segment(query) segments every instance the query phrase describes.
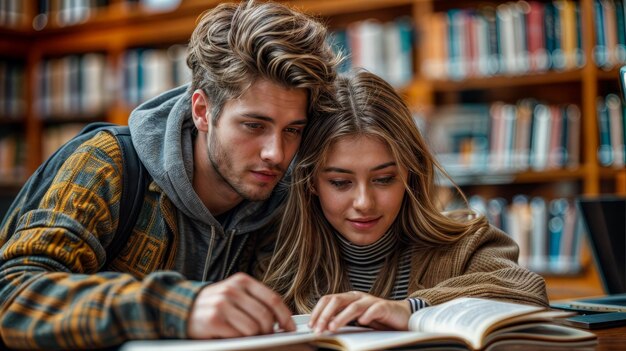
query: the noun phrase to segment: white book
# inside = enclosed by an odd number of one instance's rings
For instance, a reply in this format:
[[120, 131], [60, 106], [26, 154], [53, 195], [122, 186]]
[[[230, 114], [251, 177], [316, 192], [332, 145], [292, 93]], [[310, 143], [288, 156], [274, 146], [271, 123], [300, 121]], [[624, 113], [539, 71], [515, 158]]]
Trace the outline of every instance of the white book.
[[541, 272], [546, 270], [547, 266], [547, 211], [547, 205], [545, 199], [542, 197], [533, 197], [530, 203], [530, 207], [532, 222], [531, 249], [529, 265], [529, 268], [535, 271]]
[[385, 57], [386, 75], [390, 84], [397, 87], [401, 87], [410, 83], [413, 76], [413, 51], [411, 37], [411, 23], [409, 19], [398, 19], [384, 24], [384, 51]]
[[529, 59], [529, 53], [526, 44], [526, 38], [527, 34], [525, 21], [526, 21], [525, 13], [528, 8], [528, 3], [521, 1], [514, 3], [510, 3], [512, 25], [513, 29], [514, 42], [514, 73], [519, 74], [528, 72], [530, 68]]
[[307, 327], [308, 315], [296, 316], [298, 330], [293, 332], [280, 332], [273, 334], [229, 339], [209, 340], [161, 340], [129, 341], [121, 347], [119, 351], [193, 351], [210, 350], [217, 351], [266, 349], [307, 343], [322, 347], [338, 350], [358, 351], [377, 350], [401, 346], [462, 347], [477, 349], [504, 344], [528, 345], [528, 347], [554, 346], [571, 347], [592, 346], [597, 343], [595, 335], [585, 331], [555, 324], [551, 321], [572, 314], [564, 311], [549, 311], [545, 308], [493, 300], [473, 298], [459, 298], [439, 305], [425, 308], [416, 312], [410, 317], [408, 331], [378, 331], [361, 327], [346, 327], [335, 333], [316, 334]]
[[94, 117], [104, 111], [107, 96], [105, 80], [105, 72], [106, 58], [101, 53], [88, 53], [81, 57], [82, 78], [81, 103], [81, 109], [82, 113], [89, 117]]
[[504, 145], [503, 154], [503, 165], [505, 169], [513, 169], [514, 162], [514, 158], [515, 136], [517, 132], [516, 130], [517, 118], [515, 105], [505, 104], [502, 109], [503, 120], [504, 126], [504, 134], [502, 137]]
[[386, 79], [388, 79], [386, 64], [385, 60], [384, 45], [385, 37], [383, 24], [376, 20], [372, 19], [368, 20], [362, 21], [356, 26], [360, 44], [358, 49], [360, 50], [361, 67]]
[[173, 87], [172, 77], [173, 77], [171, 61], [169, 59], [165, 50], [155, 49], [145, 50], [143, 54], [141, 63], [143, 79], [143, 84], [141, 87], [141, 100], [142, 102], [154, 97], [163, 92]]
[[546, 170], [548, 159], [551, 118], [549, 107], [539, 103], [534, 109], [532, 139], [530, 164], [532, 169], [537, 171]]
[[498, 5], [496, 12], [497, 16], [498, 28], [500, 32], [498, 37], [500, 50], [500, 64], [501, 72], [507, 74], [513, 74], [516, 72], [515, 45], [515, 34], [513, 18], [513, 11], [509, 2], [504, 4]]

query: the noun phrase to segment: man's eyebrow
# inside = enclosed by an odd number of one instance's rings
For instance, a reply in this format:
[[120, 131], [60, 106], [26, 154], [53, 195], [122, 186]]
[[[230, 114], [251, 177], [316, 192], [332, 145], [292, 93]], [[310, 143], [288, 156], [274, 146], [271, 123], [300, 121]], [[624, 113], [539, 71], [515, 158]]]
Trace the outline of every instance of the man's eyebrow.
[[[273, 124], [275, 121], [273, 118], [263, 115], [252, 113], [244, 113], [243, 116], [250, 118], [256, 119], [268, 122]], [[293, 121], [288, 125], [306, 125], [307, 123], [307, 119], [301, 119]]]
[[[349, 170], [337, 167], [327, 167], [323, 169], [322, 168], [322, 172], [334, 172], [341, 173], [354, 174], [354, 172]], [[388, 167], [395, 166], [396, 166], [396, 162], [392, 161], [385, 163], [374, 167], [369, 170], [374, 171], [375, 171], [383, 169]]]

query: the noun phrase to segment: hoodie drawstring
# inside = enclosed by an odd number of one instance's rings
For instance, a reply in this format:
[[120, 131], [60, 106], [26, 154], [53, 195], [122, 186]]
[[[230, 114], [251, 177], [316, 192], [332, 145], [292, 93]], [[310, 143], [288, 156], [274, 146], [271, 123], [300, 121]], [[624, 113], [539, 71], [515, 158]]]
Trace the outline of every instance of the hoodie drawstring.
[[203, 273], [203, 282], [207, 282], [207, 277], [210, 264], [212, 258], [213, 250], [215, 242], [215, 230], [213, 226], [211, 226], [211, 234], [210, 241], [206, 257]]

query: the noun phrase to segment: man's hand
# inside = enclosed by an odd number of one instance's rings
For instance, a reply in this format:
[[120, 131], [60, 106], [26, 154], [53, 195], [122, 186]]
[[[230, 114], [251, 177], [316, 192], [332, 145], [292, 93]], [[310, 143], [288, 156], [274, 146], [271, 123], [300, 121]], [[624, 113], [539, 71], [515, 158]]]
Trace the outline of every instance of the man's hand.
[[334, 332], [351, 322], [356, 320], [360, 325], [367, 326], [377, 329], [407, 330], [408, 326], [408, 322], [411, 312], [409, 303], [405, 300], [399, 301], [388, 300], [376, 297], [362, 292], [352, 291], [350, 292], [323, 296], [318, 302], [312, 312], [309, 327], [319, 333], [326, 331]]
[[225, 338], [247, 336], [273, 333], [275, 322], [283, 329], [289, 331], [295, 330], [295, 325], [291, 318], [291, 313], [281, 300], [280, 296], [255, 279], [243, 273], [238, 273], [222, 281], [203, 288], [195, 299], [190, 315], [187, 330], [189, 338], [198, 339]]

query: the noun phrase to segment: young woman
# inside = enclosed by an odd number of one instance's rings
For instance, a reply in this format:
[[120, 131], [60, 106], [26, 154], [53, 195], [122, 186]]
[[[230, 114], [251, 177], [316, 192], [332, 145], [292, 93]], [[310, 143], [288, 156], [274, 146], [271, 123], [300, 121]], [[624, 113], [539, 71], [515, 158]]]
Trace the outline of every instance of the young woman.
[[278, 234], [274, 253], [265, 270], [264, 282], [281, 294], [294, 313], [312, 313], [310, 326], [317, 331], [335, 330], [352, 321], [382, 329], [406, 329], [410, 314], [418, 309], [462, 296], [483, 297], [537, 305], [548, 305], [544, 282], [541, 277], [517, 265], [518, 247], [506, 234], [489, 225], [486, 219], [469, 211], [442, 214], [436, 200], [436, 170], [446, 174], [430, 152], [407, 107], [391, 86], [376, 75], [363, 71], [358, 71], [337, 80], [337, 111], [324, 118], [316, 119], [303, 137], [301, 152], [293, 171], [293, 183]]

